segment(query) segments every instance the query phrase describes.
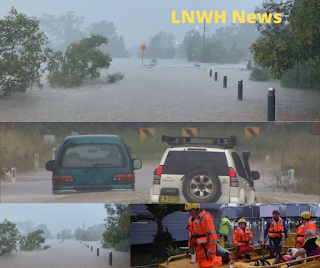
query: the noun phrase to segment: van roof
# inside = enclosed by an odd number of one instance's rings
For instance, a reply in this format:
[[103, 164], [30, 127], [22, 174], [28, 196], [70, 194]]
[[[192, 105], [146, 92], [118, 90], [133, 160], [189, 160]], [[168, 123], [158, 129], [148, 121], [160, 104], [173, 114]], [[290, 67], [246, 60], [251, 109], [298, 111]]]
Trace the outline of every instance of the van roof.
[[68, 142], [85, 143], [106, 143], [104, 142], [111, 143], [115, 143], [119, 144], [124, 142], [123, 141], [119, 136], [115, 135], [77, 135], [73, 136], [67, 136], [64, 140], [64, 142], [70, 143]]

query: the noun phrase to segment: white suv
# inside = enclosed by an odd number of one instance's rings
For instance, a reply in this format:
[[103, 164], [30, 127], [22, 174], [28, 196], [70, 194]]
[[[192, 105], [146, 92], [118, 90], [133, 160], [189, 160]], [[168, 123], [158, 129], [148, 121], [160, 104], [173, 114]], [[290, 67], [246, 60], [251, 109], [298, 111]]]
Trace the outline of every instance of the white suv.
[[[254, 184], [253, 181], [260, 179], [260, 174], [255, 171], [250, 171], [249, 162], [250, 152], [243, 152], [243, 162], [236, 151], [232, 149], [237, 143], [238, 138], [234, 136], [227, 138], [196, 138], [174, 137], [163, 136], [162, 141], [174, 146], [166, 150], [161, 160], [160, 165], [154, 172], [154, 178], [153, 185], [150, 190], [150, 203], [251, 203], [256, 203]], [[212, 146], [218, 146], [223, 148], [212, 148]], [[191, 147], [191, 145], [196, 145], [196, 147]], [[184, 145], [184, 147], [176, 147]]]

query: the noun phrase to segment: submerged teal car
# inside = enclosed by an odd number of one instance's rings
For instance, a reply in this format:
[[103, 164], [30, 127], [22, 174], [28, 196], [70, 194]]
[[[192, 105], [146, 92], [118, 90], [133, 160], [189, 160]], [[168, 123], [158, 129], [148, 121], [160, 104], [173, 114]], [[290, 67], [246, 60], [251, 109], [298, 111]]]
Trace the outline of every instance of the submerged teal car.
[[135, 190], [135, 179], [134, 170], [140, 169], [142, 166], [140, 159], [131, 159], [131, 150], [118, 135], [79, 135], [66, 137], [58, 149], [55, 156], [55, 160], [48, 161], [46, 164], [46, 169], [53, 172], [52, 177], [52, 188], [54, 193], [72, 192], [86, 190], [93, 191], [112, 190], [116, 189], [121, 190]]

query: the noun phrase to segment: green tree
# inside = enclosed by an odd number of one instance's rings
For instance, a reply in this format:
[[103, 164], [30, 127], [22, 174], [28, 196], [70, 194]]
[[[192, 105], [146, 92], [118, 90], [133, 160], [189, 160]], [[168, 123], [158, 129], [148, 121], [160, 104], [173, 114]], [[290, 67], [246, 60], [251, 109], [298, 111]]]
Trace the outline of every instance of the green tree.
[[53, 15], [45, 14], [44, 13], [40, 19], [40, 24], [45, 33], [49, 36], [50, 41], [52, 47], [56, 50], [60, 50], [64, 51], [72, 42], [75, 42], [80, 40], [87, 36], [87, 33], [83, 29], [82, 25], [85, 17], [76, 16], [75, 12], [70, 11], [64, 15], [60, 15], [56, 17]]
[[44, 233], [41, 235], [47, 239], [51, 239], [52, 237], [50, 229], [49, 231], [47, 225], [45, 224], [40, 224], [36, 226], [35, 229], [36, 230], [43, 230]]
[[254, 43], [251, 48], [254, 54], [255, 60], [261, 67], [270, 68], [270, 72], [273, 77], [281, 79], [282, 84], [286, 86], [305, 87], [319, 87], [320, 81], [320, 62], [319, 58], [320, 40], [320, 5], [319, 1], [311, 0], [283, 0], [281, 1], [269, 0], [264, 2], [261, 8], [256, 10], [256, 12], [281, 13], [283, 21], [279, 24], [272, 23], [268, 24], [258, 24], [258, 28], [263, 36]]
[[0, 20], [0, 92], [0, 97], [7, 96], [17, 92], [25, 92], [28, 88], [34, 84], [42, 88], [42, 84], [40, 83], [40, 79], [44, 70], [41, 66], [41, 64], [46, 62], [49, 55], [49, 49], [44, 49], [41, 47], [47, 44], [47, 39], [43, 32], [39, 32], [39, 21], [34, 17], [28, 17], [22, 13], [18, 13], [16, 9], [13, 7], [5, 19]]
[[181, 211], [183, 209], [183, 205], [179, 204], [168, 204], [170, 205], [161, 204], [157, 205], [153, 204], [146, 204], [147, 212], [134, 215], [131, 216], [131, 222], [135, 222], [144, 220], [148, 221], [152, 221], [157, 223], [157, 233], [155, 236], [153, 246], [152, 258], [162, 258], [167, 259], [167, 252], [166, 248], [173, 245], [173, 241], [171, 236], [168, 231], [164, 232], [163, 219], [168, 215], [177, 211]]
[[116, 32], [116, 27], [115, 27], [113, 22], [108, 22], [104, 20], [98, 23], [92, 23], [86, 30], [92, 34], [100, 35], [108, 38], [108, 44], [102, 44], [100, 49], [104, 52], [109, 54], [111, 57], [120, 58], [126, 58], [130, 57], [131, 53], [127, 50], [125, 50], [125, 44], [123, 36], [118, 36]]
[[199, 32], [195, 30], [192, 30], [187, 32], [184, 38], [183, 44], [186, 51], [186, 53], [188, 61], [199, 61], [199, 56], [202, 51], [202, 47], [201, 45], [202, 39]]
[[40, 234], [45, 233], [42, 230], [38, 230], [31, 233], [29, 233], [25, 238], [25, 236], [20, 238], [20, 243], [19, 241], [20, 246], [20, 250], [29, 251], [30, 251], [36, 248], [39, 248], [41, 243], [45, 243], [45, 241], [46, 239]]
[[49, 73], [47, 77], [48, 80], [52, 86], [58, 85], [59, 86], [78, 86], [82, 84], [86, 78], [100, 78], [100, 69], [108, 69], [112, 60], [109, 55], [102, 52], [98, 49], [102, 44], [107, 44], [107, 38], [100, 35], [92, 35], [91, 37], [82, 39], [81, 41], [70, 44], [67, 49], [65, 55], [61, 52], [54, 52], [52, 57], [48, 63], [48, 69]]
[[1, 223], [0, 224], [0, 255], [2, 255], [5, 253], [9, 253], [13, 250], [17, 250], [17, 245], [20, 238], [18, 229], [16, 226], [16, 224], [11, 222], [6, 219]]
[[[175, 36], [171, 33], [167, 33], [160, 31], [159, 33], [154, 36], [149, 37], [149, 42], [147, 46], [147, 50], [145, 52], [145, 58], [156, 58], [171, 59], [175, 56], [176, 52], [174, 48], [174, 42]], [[141, 51], [139, 54], [141, 55]]]
[[112, 205], [107, 203], [105, 206], [107, 210], [108, 216], [105, 220], [106, 222], [106, 230], [103, 234], [104, 241], [110, 243], [111, 247], [116, 247], [120, 242], [123, 246], [122, 247], [123, 250], [129, 250], [130, 246], [130, 206], [126, 204], [118, 204]]

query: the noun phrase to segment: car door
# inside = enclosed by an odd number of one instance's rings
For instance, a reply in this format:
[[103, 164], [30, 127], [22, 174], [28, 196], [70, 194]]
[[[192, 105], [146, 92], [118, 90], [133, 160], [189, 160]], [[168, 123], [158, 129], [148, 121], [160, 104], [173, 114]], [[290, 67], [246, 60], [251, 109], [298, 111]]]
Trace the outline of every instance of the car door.
[[232, 155], [236, 169], [237, 174], [239, 181], [239, 185], [241, 182], [242, 187], [245, 192], [246, 200], [246, 202], [249, 202], [251, 199], [251, 189], [246, 172], [243, 164], [241, 159], [237, 153], [238, 152], [232, 152]]

